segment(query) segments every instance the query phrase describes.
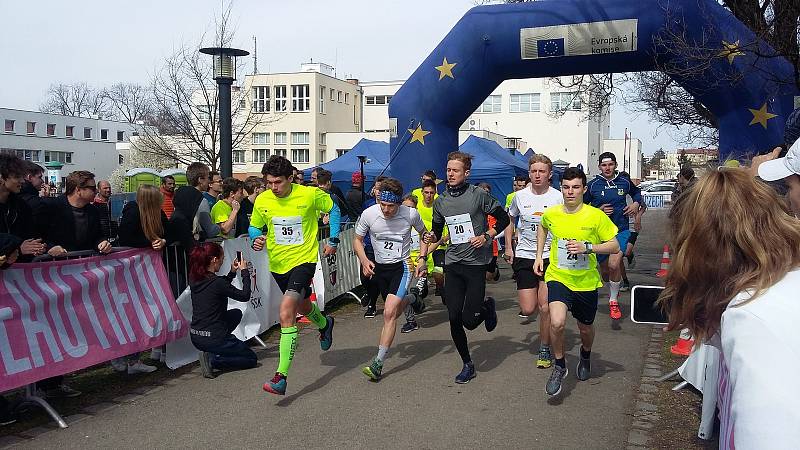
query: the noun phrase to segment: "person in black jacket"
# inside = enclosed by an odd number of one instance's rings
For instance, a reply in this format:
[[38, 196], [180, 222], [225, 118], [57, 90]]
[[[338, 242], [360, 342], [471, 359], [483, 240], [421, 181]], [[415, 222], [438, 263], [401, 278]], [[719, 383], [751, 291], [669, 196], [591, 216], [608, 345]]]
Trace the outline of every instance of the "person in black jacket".
[[[189, 332], [192, 343], [200, 352], [199, 358], [203, 377], [214, 378], [214, 370], [230, 370], [254, 368], [257, 364], [257, 356], [248, 346], [231, 333], [238, 325], [242, 318], [242, 312], [237, 309], [227, 310], [228, 297], [240, 302], [249, 302], [251, 293], [251, 280], [246, 261], [235, 259], [227, 276], [216, 275], [222, 265], [224, 256], [222, 247], [218, 243], [207, 242], [195, 246], [190, 253], [189, 277], [193, 310], [191, 324]], [[231, 285], [237, 271], [241, 271], [242, 289], [238, 289]]]
[[45, 239], [49, 248], [48, 254], [55, 257], [63, 255], [69, 251], [96, 250], [102, 253], [109, 253], [112, 249], [111, 244], [103, 235], [98, 211], [91, 203], [94, 198], [97, 189], [93, 173], [86, 171], [76, 171], [69, 174], [65, 184], [66, 188], [65, 194], [49, 201], [47, 210], [48, 224]]
[[44, 168], [35, 163], [28, 161], [24, 161], [25, 168], [26, 170], [20, 196], [30, 208], [32, 224], [34, 228], [33, 234], [38, 237], [44, 236], [47, 226], [48, 221], [46, 213], [46, 205], [42, 199], [40, 190], [44, 184], [43, 178]]

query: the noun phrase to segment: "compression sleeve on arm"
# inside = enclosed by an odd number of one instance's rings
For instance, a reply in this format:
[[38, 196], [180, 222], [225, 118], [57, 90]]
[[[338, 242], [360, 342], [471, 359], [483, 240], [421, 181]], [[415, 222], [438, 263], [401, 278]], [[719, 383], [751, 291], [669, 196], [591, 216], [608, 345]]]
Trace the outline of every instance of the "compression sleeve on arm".
[[498, 235], [503, 232], [510, 222], [509, 217], [505, 210], [501, 206], [497, 206], [494, 210], [488, 213], [496, 219], [496, 222], [494, 228], [497, 236]]
[[431, 230], [434, 234], [436, 241], [441, 240], [443, 231], [444, 229], [444, 222], [439, 222], [434, 219], [432, 222], [432, 230]]
[[251, 226], [248, 227], [248, 234], [251, 240], [253, 240], [260, 236], [262, 236], [262, 230], [251, 225]]
[[329, 212], [330, 238], [338, 238], [340, 232], [341, 212], [336, 202], [333, 202], [333, 206]]

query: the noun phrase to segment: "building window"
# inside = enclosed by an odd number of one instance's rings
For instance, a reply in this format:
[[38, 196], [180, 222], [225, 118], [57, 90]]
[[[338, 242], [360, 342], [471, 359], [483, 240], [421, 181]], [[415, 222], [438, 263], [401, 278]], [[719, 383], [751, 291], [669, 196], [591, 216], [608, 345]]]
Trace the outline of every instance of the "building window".
[[310, 142], [309, 132], [291, 132], [291, 142], [293, 145], [302, 144], [308, 145]]
[[321, 114], [325, 114], [325, 101], [324, 101], [326, 89], [324, 86], [320, 86], [319, 107], [319, 113]]
[[125, 132], [123, 131], [117, 131], [117, 141], [119, 142], [123, 142], [125, 138]]
[[252, 143], [256, 145], [260, 145], [269, 144], [270, 142], [270, 134], [268, 133], [253, 133], [252, 136]]
[[265, 163], [269, 157], [269, 149], [252, 149], [252, 157], [253, 163]]
[[556, 92], [550, 94], [551, 102], [551, 112], [573, 110], [581, 110], [581, 102], [579, 93], [575, 92]]
[[39, 162], [40, 160], [40, 150], [31, 150], [13, 149], [9, 149], [0, 149], [0, 154], [7, 154], [14, 155], [20, 158], [28, 161]]
[[310, 94], [309, 85], [306, 84], [302, 85], [292, 85], [292, 111], [297, 112], [304, 112], [310, 110]]
[[366, 105], [388, 105], [390, 100], [392, 99], [392, 95], [387, 95], [383, 96], [366, 96]]
[[27, 133], [30, 134], [35, 134], [36, 122], [27, 121]]
[[56, 134], [56, 124], [47, 124], [47, 129], [46, 127], [47, 135], [50, 136], [55, 136]]
[[349, 104], [350, 99], [349, 94], [350, 93], [345, 93], [345, 104]]
[[342, 156], [350, 150], [351, 149], [337, 149], [337, 157], [341, 157]]
[[10, 120], [6, 119], [5, 122], [5, 129], [4, 127], [5, 132], [12, 133], [14, 132], [14, 128], [15, 122], [14, 120]]
[[69, 138], [75, 137], [74, 136], [74, 126], [69, 126], [69, 125], [65, 127], [65, 136]]
[[108, 129], [101, 129], [101, 140], [108, 140]]
[[326, 133], [319, 133], [319, 137], [318, 142], [319, 145], [326, 145]]
[[257, 113], [265, 113], [270, 111], [270, 103], [269, 86], [253, 86], [252, 91], [253, 111]]
[[287, 143], [287, 137], [286, 132], [277, 132], [275, 133], [274, 134], [274, 138], [275, 144], [278, 144], [282, 145]]
[[320, 164], [323, 163], [327, 162], [326, 153], [326, 149], [319, 149], [319, 158], [317, 162]]
[[341, 103], [342, 101], [342, 91], [337, 91], [337, 102]]
[[273, 154], [276, 156], [281, 156], [285, 158], [287, 155], [287, 150], [285, 149], [274, 149]]
[[510, 94], [510, 112], [536, 112], [540, 111], [540, 94], [536, 93], [531, 93], [527, 94]]
[[275, 100], [275, 112], [282, 112], [287, 110], [286, 106], [287, 100], [286, 85], [280, 85], [278, 86], [274, 86]]
[[295, 163], [309, 163], [309, 149], [292, 149], [292, 156], [291, 160]]
[[84, 139], [91, 139], [92, 135], [92, 128], [88, 127], [84, 127], [84, 131], [83, 135]]
[[212, 109], [211, 105], [199, 105], [197, 106], [198, 112], [198, 119], [202, 121], [210, 121], [212, 116], [211, 111], [212, 113]]
[[56, 162], [54, 161], [60, 162], [64, 164], [72, 164], [72, 152], [50, 151], [45, 151], [45, 163], [50, 162]]
[[332, 89], [332, 87], [329, 91], [330, 101], [335, 101], [335, 89]]
[[486, 98], [477, 112], [488, 113], [496, 113], [501, 112], [501, 95], [491, 95]]
[[232, 163], [237, 164], [242, 164], [246, 162], [245, 159], [245, 150], [233, 150], [232, 153]]

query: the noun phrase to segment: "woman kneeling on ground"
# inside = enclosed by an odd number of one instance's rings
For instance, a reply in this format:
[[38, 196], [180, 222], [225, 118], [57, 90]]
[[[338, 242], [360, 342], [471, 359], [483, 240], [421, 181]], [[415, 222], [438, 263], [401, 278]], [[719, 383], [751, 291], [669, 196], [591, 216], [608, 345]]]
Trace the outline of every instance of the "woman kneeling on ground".
[[800, 334], [797, 330], [797, 312], [800, 305], [800, 220], [790, 215], [787, 206], [771, 187], [754, 179], [742, 168], [710, 172], [684, 193], [682, 200], [673, 206], [672, 223], [673, 263], [667, 277], [662, 301], [669, 313], [671, 329], [689, 328], [696, 339], [719, 348], [722, 354], [719, 385], [720, 429], [720, 448], [797, 448], [800, 437], [800, 410], [797, 406], [800, 390], [797, 376], [800, 371]]
[[[257, 364], [257, 356], [248, 346], [231, 333], [238, 325], [242, 318], [242, 311], [237, 309], [227, 310], [228, 298], [241, 302], [249, 302], [251, 293], [251, 278], [245, 260], [234, 260], [229, 274], [225, 276], [216, 275], [222, 266], [224, 255], [222, 247], [218, 243], [206, 242], [193, 247], [190, 254], [189, 273], [191, 295], [193, 310], [190, 335], [193, 344], [200, 352], [199, 358], [203, 377], [214, 378], [214, 370], [233, 370], [254, 368]], [[237, 271], [241, 271], [242, 289], [238, 289], [231, 285]]]

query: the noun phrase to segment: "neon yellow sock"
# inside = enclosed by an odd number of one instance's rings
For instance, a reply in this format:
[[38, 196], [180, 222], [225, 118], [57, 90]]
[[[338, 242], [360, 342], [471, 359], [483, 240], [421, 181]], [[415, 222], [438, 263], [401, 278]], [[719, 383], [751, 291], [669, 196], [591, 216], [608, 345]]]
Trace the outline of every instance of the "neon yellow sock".
[[312, 303], [312, 309], [308, 314], [304, 315], [321, 330], [327, 326], [327, 320], [325, 316], [321, 312], [316, 304], [317, 303]]
[[288, 328], [281, 328], [281, 333], [279, 349], [279, 365], [277, 371], [287, 377], [296, 349], [298, 334], [298, 329], [296, 325]]

